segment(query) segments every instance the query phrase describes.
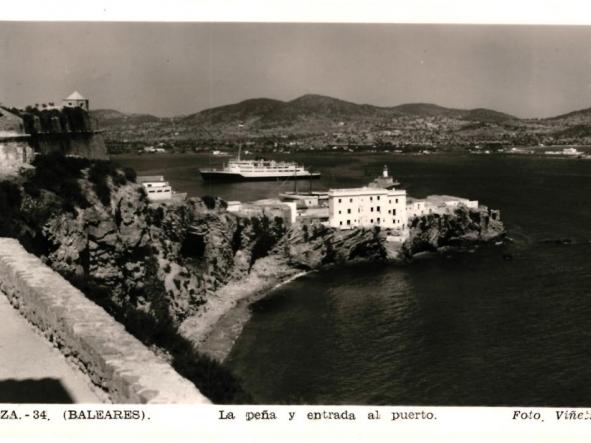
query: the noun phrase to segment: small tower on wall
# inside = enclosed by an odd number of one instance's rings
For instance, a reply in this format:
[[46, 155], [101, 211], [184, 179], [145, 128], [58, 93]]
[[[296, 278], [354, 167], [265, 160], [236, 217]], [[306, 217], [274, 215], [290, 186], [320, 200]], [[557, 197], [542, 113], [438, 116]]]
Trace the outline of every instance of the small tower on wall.
[[83, 96], [77, 91], [74, 91], [71, 95], [64, 99], [63, 99], [62, 103], [63, 107], [77, 108], [78, 107], [83, 109], [88, 112], [89, 108], [89, 100]]

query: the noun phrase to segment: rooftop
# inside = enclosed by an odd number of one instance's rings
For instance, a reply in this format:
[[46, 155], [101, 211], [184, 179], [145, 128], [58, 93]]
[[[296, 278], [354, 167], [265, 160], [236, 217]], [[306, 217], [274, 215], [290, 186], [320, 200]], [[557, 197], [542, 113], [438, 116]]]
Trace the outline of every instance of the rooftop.
[[85, 100], [87, 99], [78, 92], [79, 91], [75, 91], [66, 98], [66, 100]]
[[332, 196], [369, 195], [369, 196], [376, 195], [403, 195], [407, 192], [404, 190], [396, 190], [392, 189], [390, 190], [382, 188], [374, 188], [366, 186], [365, 187], [353, 188], [330, 189], [328, 192], [329, 197]]
[[426, 196], [426, 200], [430, 202], [437, 203], [443, 203], [451, 201], [466, 201], [470, 199], [455, 196], [447, 195], [431, 195], [427, 197]]
[[161, 176], [156, 175], [152, 176], [137, 176], [136, 181], [139, 184], [151, 182], [165, 182], [164, 176]]

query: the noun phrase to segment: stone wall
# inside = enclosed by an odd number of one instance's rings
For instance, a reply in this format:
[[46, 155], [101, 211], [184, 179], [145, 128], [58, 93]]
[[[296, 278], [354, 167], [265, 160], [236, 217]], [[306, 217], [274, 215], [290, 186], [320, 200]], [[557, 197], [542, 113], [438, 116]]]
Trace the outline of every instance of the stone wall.
[[96, 385], [104, 389], [114, 403], [210, 403], [189, 381], [175, 372], [173, 368], [138, 341], [101, 308], [89, 300], [78, 290], [34, 256], [26, 252], [17, 240], [0, 237], [0, 290], [6, 294], [14, 306], [67, 356], [76, 361]]
[[37, 134], [31, 137], [31, 144], [37, 153], [48, 154], [54, 152], [60, 152], [66, 155], [70, 155], [100, 160], [108, 160], [108, 156], [102, 133], [87, 133], [42, 134]]
[[22, 166], [31, 162], [34, 154], [32, 149], [26, 141], [14, 140], [2, 140], [0, 137], [0, 176], [3, 175], [16, 174]]

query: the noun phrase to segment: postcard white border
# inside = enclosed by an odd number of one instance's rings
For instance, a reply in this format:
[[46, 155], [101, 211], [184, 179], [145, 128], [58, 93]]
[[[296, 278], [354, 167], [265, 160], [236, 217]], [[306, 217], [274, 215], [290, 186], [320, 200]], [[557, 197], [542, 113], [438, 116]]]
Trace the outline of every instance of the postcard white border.
[[[95, 441], [253, 442], [303, 441], [376, 442], [499, 442], [522, 441], [549, 442], [588, 442], [591, 434], [591, 421], [513, 420], [514, 410], [537, 411], [551, 418], [557, 408], [409, 408], [434, 410], [438, 417], [435, 423], [421, 421], [393, 422], [386, 418], [374, 423], [368, 423], [365, 416], [376, 407], [341, 406], [332, 409], [355, 411], [359, 418], [355, 423], [336, 421], [310, 422], [304, 418], [307, 412], [332, 408], [316, 406], [169, 406], [138, 406], [150, 416], [150, 420], [141, 422], [93, 421], [65, 422], [59, 419], [47, 422], [0, 421], [0, 442], [42, 441], [46, 442]], [[591, 25], [591, 7], [589, 1], [579, 0], [523, 1], [513, 0], [480, 1], [472, 0], [417, 0], [411, 1], [379, 0], [165, 0], [124, 1], [120, 0], [25, 0], [1, 5], [0, 20], [25, 21], [153, 21], [298, 22], [431, 23]], [[218, 417], [220, 409], [237, 411], [239, 415], [248, 410], [274, 410], [284, 415], [289, 411], [296, 411], [298, 419], [291, 422], [247, 422], [242, 419], [232, 423], [219, 421]], [[75, 405], [74, 408], [123, 409], [126, 405]], [[64, 406], [38, 405], [57, 417], [64, 411]], [[22, 411], [34, 408], [30, 405], [0, 405], [0, 409], [13, 408]], [[402, 411], [405, 407], [377, 407], [386, 417], [394, 409]]]

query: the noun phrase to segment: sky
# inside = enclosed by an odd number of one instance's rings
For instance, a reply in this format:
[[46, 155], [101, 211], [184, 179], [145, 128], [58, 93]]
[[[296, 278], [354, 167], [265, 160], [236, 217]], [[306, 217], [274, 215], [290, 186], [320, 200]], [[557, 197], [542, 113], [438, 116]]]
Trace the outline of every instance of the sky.
[[217, 23], [162, 23], [0, 22], [0, 103], [11, 106], [60, 101], [76, 89], [87, 97], [93, 109], [105, 108], [164, 116], [182, 115], [251, 98], [267, 97], [287, 101], [309, 93], [326, 95], [358, 103], [389, 106], [412, 102], [425, 102], [465, 109], [485, 107], [523, 117], [547, 117], [591, 106], [591, 26], [580, 27], [461, 25]]

